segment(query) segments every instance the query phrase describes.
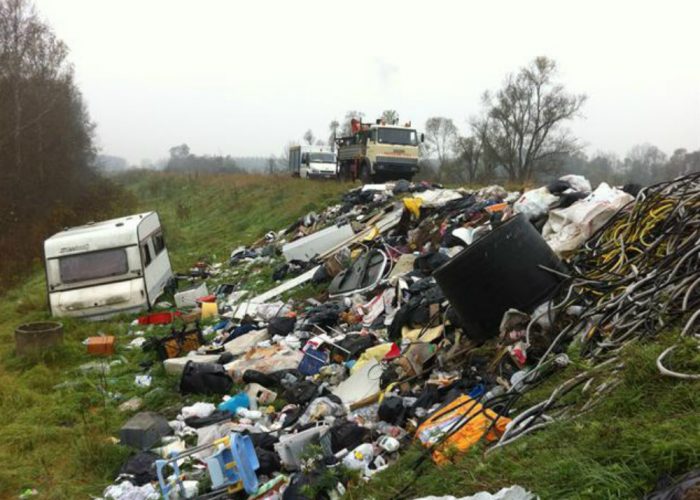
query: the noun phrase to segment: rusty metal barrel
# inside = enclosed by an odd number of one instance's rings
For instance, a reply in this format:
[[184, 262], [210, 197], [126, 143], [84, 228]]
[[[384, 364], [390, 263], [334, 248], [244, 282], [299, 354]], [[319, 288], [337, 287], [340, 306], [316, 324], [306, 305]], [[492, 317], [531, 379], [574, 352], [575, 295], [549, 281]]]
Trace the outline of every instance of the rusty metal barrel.
[[35, 322], [23, 324], [19, 326], [15, 329], [15, 336], [16, 350], [17, 354], [24, 355], [37, 351], [48, 349], [62, 343], [63, 339], [63, 326], [61, 322], [48, 321], [43, 322]]

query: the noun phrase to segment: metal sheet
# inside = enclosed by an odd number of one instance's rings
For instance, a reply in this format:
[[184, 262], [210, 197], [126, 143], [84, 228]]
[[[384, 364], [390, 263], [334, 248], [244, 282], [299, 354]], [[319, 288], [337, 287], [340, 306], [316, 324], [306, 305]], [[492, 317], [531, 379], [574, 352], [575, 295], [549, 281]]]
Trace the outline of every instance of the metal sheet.
[[287, 261], [295, 260], [308, 261], [314, 257], [321, 254], [354, 236], [354, 232], [350, 224], [346, 224], [341, 226], [332, 226], [307, 236], [291, 242], [283, 246], [282, 251]]

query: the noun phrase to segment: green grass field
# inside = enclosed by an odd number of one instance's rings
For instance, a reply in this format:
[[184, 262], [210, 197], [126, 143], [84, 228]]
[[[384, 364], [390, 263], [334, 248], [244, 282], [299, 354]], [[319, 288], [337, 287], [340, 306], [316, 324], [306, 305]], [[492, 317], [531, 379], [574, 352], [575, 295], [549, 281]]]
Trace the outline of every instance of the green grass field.
[[[154, 355], [128, 350], [124, 347], [131, 339], [126, 334], [131, 317], [96, 323], [77, 320], [64, 320], [65, 342], [61, 348], [30, 359], [14, 354], [14, 328], [21, 323], [48, 318], [43, 268], [38, 264], [25, 281], [0, 297], [0, 464], [0, 498], [16, 498], [24, 488], [37, 488], [40, 498], [72, 499], [98, 495], [114, 477], [130, 451], [111, 441], [129, 415], [118, 411], [117, 405], [135, 395], [144, 399], [145, 408], [160, 411], [171, 417], [178, 413], [173, 405], [185, 402], [176, 392], [177, 381], [167, 377], [158, 363], [152, 367], [153, 385], [147, 389], [135, 387], [133, 375], [144, 372], [138, 363], [154, 361]], [[310, 210], [319, 210], [336, 201], [348, 186], [332, 182], [312, 182], [289, 178], [246, 175], [191, 176], [137, 172], [116, 179], [136, 196], [138, 211], [158, 210], [164, 225], [166, 238], [174, 270], [184, 272], [198, 260], [226, 262], [231, 249], [258, 239], [268, 231], [282, 229]], [[82, 340], [101, 333], [116, 335], [122, 343], [107, 376], [81, 373], [79, 365], [96, 360], [87, 355]], [[253, 269], [256, 286], [263, 289], [273, 286], [268, 269]]]
[[[37, 488], [40, 498], [72, 499], [98, 495], [113, 478], [130, 451], [112, 441], [129, 414], [119, 412], [118, 405], [133, 396], [142, 397], [146, 409], [159, 411], [171, 418], [187, 400], [176, 394], [177, 380], [166, 376], [158, 362], [152, 365], [153, 385], [149, 388], [136, 388], [133, 377], [155, 358], [152, 354], [126, 350], [129, 317], [99, 323], [65, 320], [65, 344], [59, 349], [30, 359], [14, 355], [13, 330], [18, 324], [47, 318], [43, 271], [39, 265], [25, 281], [0, 298], [0, 464], [0, 498], [16, 498], [24, 488]], [[546, 498], [636, 498], [651, 488], [662, 474], [676, 475], [700, 465], [700, 383], [661, 378], [653, 364], [660, 350], [676, 341], [677, 334], [669, 333], [654, 341], [629, 347], [623, 354], [626, 365], [619, 386], [592, 412], [579, 419], [554, 425], [485, 458], [480, 447], [440, 469], [428, 461], [416, 470], [417, 447], [406, 452], [397, 464], [369, 483], [350, 488], [349, 498], [395, 498], [400, 491], [409, 497], [432, 494], [466, 495], [482, 489], [494, 490], [517, 482]], [[139, 210], [158, 210], [164, 223], [166, 238], [175, 271], [186, 271], [195, 261], [226, 262], [230, 249], [257, 240], [269, 230], [279, 230], [310, 210], [321, 210], [349, 187], [332, 182], [311, 182], [286, 178], [239, 175], [199, 176], [135, 173], [117, 179], [136, 196]], [[115, 334], [121, 341], [117, 356], [111, 358], [110, 374], [81, 373], [79, 365], [96, 360], [85, 353], [84, 338], [101, 333]], [[244, 276], [255, 289], [271, 288], [270, 268], [259, 268]], [[577, 361], [537, 390], [541, 394], [585, 367], [584, 362]], [[686, 349], [686, 368], [698, 370], [700, 359], [697, 350]]]

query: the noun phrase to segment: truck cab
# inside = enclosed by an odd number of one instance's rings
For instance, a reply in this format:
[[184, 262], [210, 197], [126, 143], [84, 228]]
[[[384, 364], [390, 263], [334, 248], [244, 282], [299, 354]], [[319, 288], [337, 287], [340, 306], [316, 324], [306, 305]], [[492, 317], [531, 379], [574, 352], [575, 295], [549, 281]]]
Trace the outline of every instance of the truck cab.
[[419, 138], [416, 130], [409, 126], [387, 125], [379, 123], [370, 125], [366, 124], [354, 125], [355, 132], [352, 136], [340, 138], [336, 141], [338, 145], [338, 172], [341, 179], [347, 180], [359, 178], [364, 182], [395, 179], [410, 179], [418, 172], [419, 148]]

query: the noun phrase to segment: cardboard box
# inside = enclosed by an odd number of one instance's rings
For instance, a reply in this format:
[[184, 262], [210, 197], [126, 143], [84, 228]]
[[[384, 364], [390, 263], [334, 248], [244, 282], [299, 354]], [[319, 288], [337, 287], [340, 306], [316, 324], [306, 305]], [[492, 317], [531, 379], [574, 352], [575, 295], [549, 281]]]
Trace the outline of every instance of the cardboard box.
[[114, 354], [115, 350], [115, 336], [97, 336], [87, 338], [87, 350], [89, 354], [101, 356], [109, 356]]

